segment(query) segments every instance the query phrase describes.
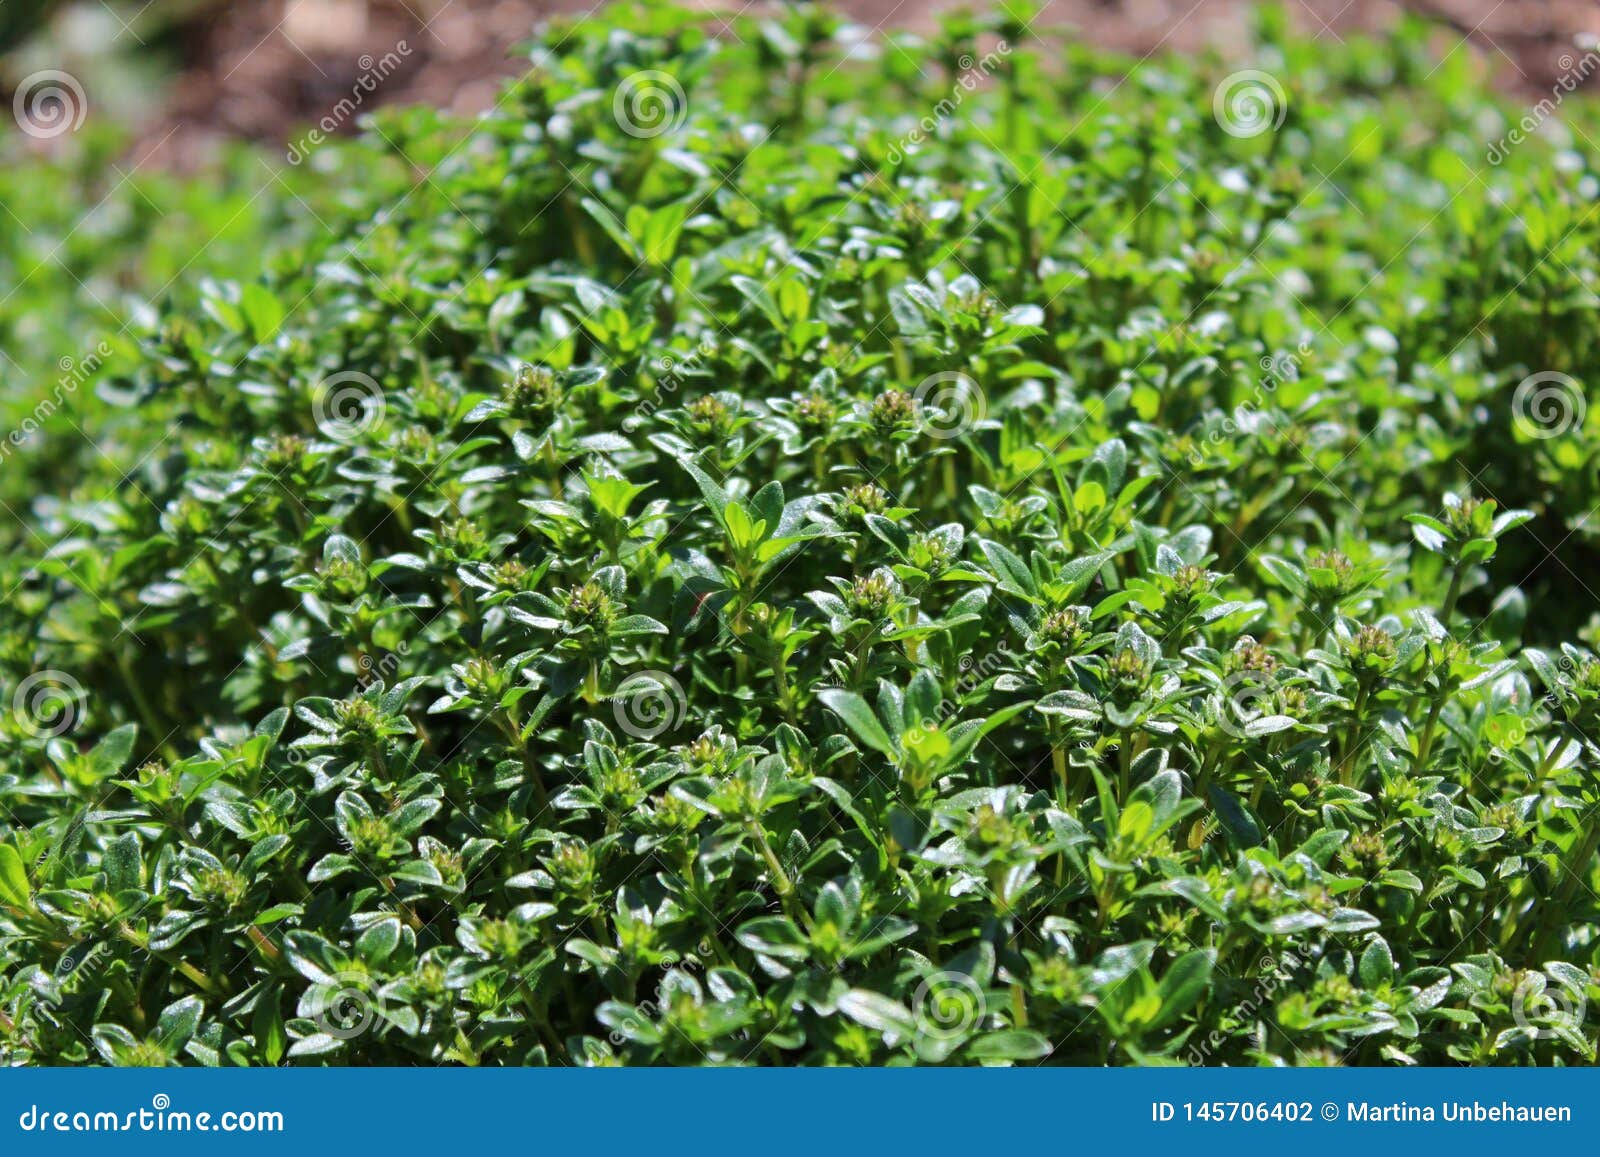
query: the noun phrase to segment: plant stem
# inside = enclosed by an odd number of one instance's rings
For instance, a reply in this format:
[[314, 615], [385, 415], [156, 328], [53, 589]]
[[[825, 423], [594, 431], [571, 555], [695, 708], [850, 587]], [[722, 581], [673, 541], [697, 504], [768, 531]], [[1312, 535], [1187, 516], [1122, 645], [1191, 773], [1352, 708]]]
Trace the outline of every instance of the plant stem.
[[1426, 769], [1436, 728], [1445, 700], [1442, 694], [1433, 698], [1421, 735], [1413, 767], [1414, 772], [1420, 773]]
[[[134, 704], [141, 721], [148, 730], [152, 741], [167, 735], [166, 729], [161, 726], [136, 674], [133, 669], [131, 660], [125, 650], [118, 649], [116, 662], [126, 688]], [[180, 755], [167, 739], [163, 737], [160, 741], [160, 749], [170, 762], [179, 762]]]
[[[1557, 892], [1547, 907], [1537, 902], [1531, 910], [1531, 914], [1542, 914], [1539, 922], [1542, 926], [1534, 943], [1533, 960], [1542, 960], [1548, 955], [1551, 939], [1570, 922], [1567, 911], [1580, 883], [1587, 886], [1588, 867], [1600, 848], [1600, 823], [1590, 822], [1571, 853], [1562, 860], [1563, 876]], [[1545, 922], [1543, 915], [1554, 915], [1558, 918], [1553, 922]]]
[[1341, 784], [1348, 787], [1354, 787], [1355, 758], [1361, 739], [1361, 725], [1370, 693], [1371, 683], [1362, 682], [1353, 709], [1353, 717], [1344, 739], [1338, 772], [1338, 779]]
[[1447, 626], [1449, 622], [1460, 592], [1463, 576], [1463, 565], [1458, 562], [1453, 569], [1451, 579], [1441, 613], [1440, 621]]

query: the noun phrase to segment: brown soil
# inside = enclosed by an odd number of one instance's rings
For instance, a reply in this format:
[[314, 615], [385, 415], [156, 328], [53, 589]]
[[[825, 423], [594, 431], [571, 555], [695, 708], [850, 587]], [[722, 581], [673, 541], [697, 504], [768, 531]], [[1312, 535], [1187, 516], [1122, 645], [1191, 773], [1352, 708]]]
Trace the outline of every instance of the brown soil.
[[[467, 113], [492, 105], [499, 83], [522, 67], [512, 53], [539, 20], [557, 11], [584, 12], [590, 5], [576, 0], [236, 0], [197, 20], [187, 35], [188, 68], [177, 81], [166, 117], [146, 138], [163, 162], [184, 165], [198, 159], [220, 137], [237, 136], [282, 144], [327, 115], [387, 53], [393, 70], [362, 100], [365, 108], [389, 102], [428, 103]], [[1289, 0], [1290, 15], [1307, 33], [1325, 39], [1383, 27], [1407, 7], [1441, 21], [1441, 50], [1482, 53], [1504, 85], [1527, 92], [1546, 91], [1563, 70], [1575, 37], [1600, 37], [1600, 4], [1587, 0]], [[1050, 0], [1044, 19], [1067, 25], [1087, 40], [1127, 52], [1193, 51], [1206, 46], [1237, 52], [1246, 43], [1246, 0]], [[941, 5], [935, 0], [841, 0], [840, 9], [872, 27], [926, 26]]]

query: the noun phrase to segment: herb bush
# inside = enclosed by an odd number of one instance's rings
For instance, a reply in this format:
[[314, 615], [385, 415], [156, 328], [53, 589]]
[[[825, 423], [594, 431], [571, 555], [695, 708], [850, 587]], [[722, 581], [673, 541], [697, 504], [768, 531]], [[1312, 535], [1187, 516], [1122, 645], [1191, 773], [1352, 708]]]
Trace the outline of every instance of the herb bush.
[[128, 338], [74, 405], [99, 447], [78, 450], [55, 421], [8, 467], [0, 759], [0, 1048], [14, 1064], [1571, 1063], [1593, 1060], [1598, 663], [1587, 646], [1596, 440], [1574, 377], [1596, 354], [1593, 114], [1575, 99], [1534, 139], [1484, 160], [1521, 111], [1487, 94], [1464, 52], [1437, 60], [1424, 27], [1339, 47], [1290, 39], [1267, 13], [1248, 76], [1214, 60], [1131, 62], [1086, 51], [1016, 16], [951, 19], [932, 37], [856, 41], [821, 11], [720, 22], [654, 6], [549, 30], [493, 115], [463, 123], [422, 108], [382, 114], [365, 139], [320, 152], [320, 209], [273, 181], [256, 213], [293, 227], [219, 282], [193, 278], [125, 319]]
[[[137, 354], [142, 325], [155, 311], [146, 299], [159, 294], [170, 309], [194, 307], [205, 278], [259, 262], [269, 238], [281, 248], [315, 228], [337, 195], [341, 155], [329, 154], [325, 174], [265, 168], [259, 155], [232, 149], [197, 182], [162, 172], [148, 153], [128, 155], [126, 132], [97, 124], [96, 103], [88, 102], [74, 148], [46, 160], [29, 159], [25, 134], [9, 132], [0, 142], [0, 364], [9, 388], [0, 392], [0, 549], [37, 553], [51, 544], [37, 523], [24, 517], [43, 489], [62, 494], [74, 487], [103, 485], [110, 464], [132, 471], [154, 445], [140, 413], [122, 415], [106, 406], [88, 383], [113, 359]], [[372, 186], [387, 178], [398, 195], [404, 191], [397, 164], [377, 165], [362, 157], [362, 178]], [[119, 416], [127, 418], [128, 436], [117, 436], [112, 428]]]

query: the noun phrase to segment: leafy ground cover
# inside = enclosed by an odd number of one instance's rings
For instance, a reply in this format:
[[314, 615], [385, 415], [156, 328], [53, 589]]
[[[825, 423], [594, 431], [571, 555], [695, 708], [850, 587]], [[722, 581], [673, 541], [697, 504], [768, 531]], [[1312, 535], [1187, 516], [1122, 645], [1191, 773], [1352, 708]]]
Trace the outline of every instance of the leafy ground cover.
[[[261, 252], [139, 308], [74, 405], [84, 445], [47, 422], [0, 474], [7, 505], [0, 640], [0, 1047], [13, 1063], [1575, 1063], [1594, 1059], [1597, 661], [1591, 649], [1596, 440], [1580, 381], [1596, 350], [1593, 113], [1574, 97], [1528, 141], [1459, 54], [1438, 61], [1420, 27], [1339, 48], [1283, 38], [1269, 15], [1250, 71], [1203, 60], [1132, 63], [1038, 37], [1024, 15], [951, 19], [934, 38], [857, 42], [821, 11], [730, 24], [655, 6], [548, 31], [493, 115], [463, 123], [422, 108], [382, 114], [363, 141], [326, 146], [295, 181], [260, 188]], [[67, 339], [96, 326], [60, 281]]]

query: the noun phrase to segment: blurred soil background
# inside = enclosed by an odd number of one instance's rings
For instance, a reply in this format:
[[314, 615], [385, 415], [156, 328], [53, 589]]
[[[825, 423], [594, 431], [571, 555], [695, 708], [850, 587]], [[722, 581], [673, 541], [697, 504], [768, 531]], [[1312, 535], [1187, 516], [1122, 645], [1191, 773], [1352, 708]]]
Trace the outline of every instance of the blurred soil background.
[[[362, 103], [426, 103], [464, 113], [492, 105], [500, 82], [526, 65], [514, 51], [540, 20], [557, 13], [587, 13], [604, 21], [604, 4], [560, 0], [0, 0], [0, 96], [10, 103], [14, 86], [37, 70], [60, 69], [80, 79], [98, 116], [109, 112], [135, 128], [137, 163], [187, 168], [202, 161], [219, 141], [233, 136], [282, 146], [324, 116], [387, 53], [398, 63]], [[1439, 22], [1440, 52], [1478, 52], [1500, 84], [1538, 99], [1571, 64], [1573, 44], [1600, 37], [1600, 0], [1286, 0], [1290, 19], [1313, 37], [1341, 38], [1382, 28], [1410, 9]], [[1251, 0], [1048, 0], [1041, 20], [1068, 27], [1084, 40], [1140, 56], [1152, 52], [1239, 51], [1248, 43]], [[939, 0], [840, 0], [836, 7], [854, 21], [872, 28], [927, 27], [943, 5]]]

